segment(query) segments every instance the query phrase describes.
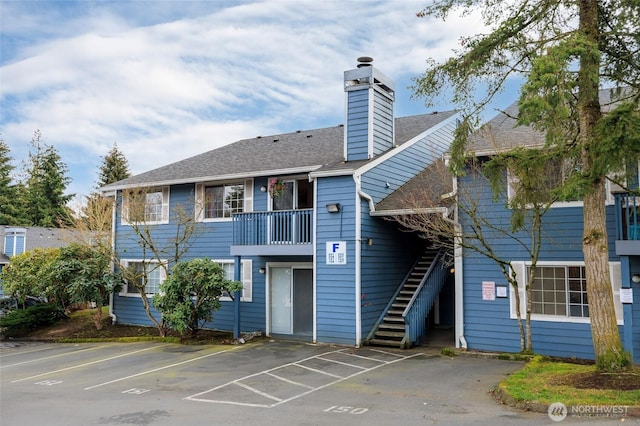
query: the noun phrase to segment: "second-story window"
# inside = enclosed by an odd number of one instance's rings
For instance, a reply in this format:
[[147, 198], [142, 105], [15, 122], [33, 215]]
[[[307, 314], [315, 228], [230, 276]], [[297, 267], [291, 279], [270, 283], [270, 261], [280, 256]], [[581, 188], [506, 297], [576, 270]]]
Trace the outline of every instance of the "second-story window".
[[244, 184], [236, 184], [232, 185], [210, 186], [204, 186], [204, 219], [225, 218], [229, 218], [234, 213], [240, 213], [244, 211]]
[[246, 179], [240, 182], [222, 183], [200, 183], [196, 184], [196, 202], [195, 206], [196, 218], [201, 221], [206, 220], [214, 221], [224, 219], [230, 219], [233, 214], [251, 212], [253, 205], [253, 179]]
[[145, 223], [150, 224], [167, 223], [169, 218], [169, 187], [145, 189], [140, 190], [136, 189], [132, 190], [127, 190], [123, 192], [122, 215], [122, 221], [124, 224], [137, 223]]

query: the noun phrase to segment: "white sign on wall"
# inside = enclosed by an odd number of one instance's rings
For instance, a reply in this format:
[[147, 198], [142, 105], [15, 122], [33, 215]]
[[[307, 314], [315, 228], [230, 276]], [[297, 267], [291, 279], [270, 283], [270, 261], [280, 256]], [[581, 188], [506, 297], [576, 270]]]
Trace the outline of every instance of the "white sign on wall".
[[326, 241], [326, 265], [347, 265], [346, 255], [347, 256], [347, 241]]

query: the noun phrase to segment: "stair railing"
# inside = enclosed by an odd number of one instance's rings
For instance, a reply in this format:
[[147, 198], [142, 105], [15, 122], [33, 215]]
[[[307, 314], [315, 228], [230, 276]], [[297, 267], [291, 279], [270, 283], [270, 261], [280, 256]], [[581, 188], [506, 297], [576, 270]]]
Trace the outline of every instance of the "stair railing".
[[403, 287], [405, 282], [408, 280], [414, 269], [418, 264], [422, 256], [421, 254], [416, 260], [409, 270], [392, 296], [373, 326], [365, 339], [365, 343], [366, 342], [372, 339], [379, 326], [382, 322], [390, 309], [395, 300], [400, 293]]
[[401, 343], [401, 347], [406, 348], [413, 346], [426, 331], [426, 324], [425, 317], [433, 305], [443, 285], [446, 278], [446, 271], [441, 261], [443, 251], [441, 248], [437, 253], [404, 311], [402, 315], [405, 321], [405, 336]]

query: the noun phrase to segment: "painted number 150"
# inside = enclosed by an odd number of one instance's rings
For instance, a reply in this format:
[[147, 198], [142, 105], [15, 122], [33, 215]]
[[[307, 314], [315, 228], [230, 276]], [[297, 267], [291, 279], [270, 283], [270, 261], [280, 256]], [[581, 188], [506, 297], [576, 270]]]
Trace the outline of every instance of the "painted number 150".
[[368, 411], [368, 409], [366, 408], [362, 408], [346, 406], [332, 406], [322, 411], [327, 412], [347, 414], [362, 414]]

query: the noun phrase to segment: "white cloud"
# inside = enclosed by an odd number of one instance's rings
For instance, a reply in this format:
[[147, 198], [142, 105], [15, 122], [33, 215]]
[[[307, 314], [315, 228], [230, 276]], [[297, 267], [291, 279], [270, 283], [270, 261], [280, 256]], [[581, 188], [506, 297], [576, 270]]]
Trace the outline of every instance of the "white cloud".
[[407, 88], [411, 78], [422, 72], [427, 56], [444, 57], [457, 45], [460, 36], [481, 27], [476, 15], [462, 24], [456, 20], [444, 23], [415, 17], [423, 3], [418, 1], [367, 2], [312, 2], [284, 1], [240, 2], [155, 2], [117, 2], [50, 2], [42, 11], [4, 1], [2, 23], [8, 54], [0, 70], [3, 110], [0, 129], [15, 158], [26, 158], [26, 144], [36, 128], [41, 130], [47, 143], [54, 145], [68, 165], [74, 182], [69, 190], [86, 194], [94, 184], [100, 159], [115, 141], [128, 159], [133, 172], [139, 173], [245, 137], [342, 123], [342, 72], [355, 66], [358, 55], [374, 56], [376, 66], [397, 82], [399, 96], [408, 97]]

